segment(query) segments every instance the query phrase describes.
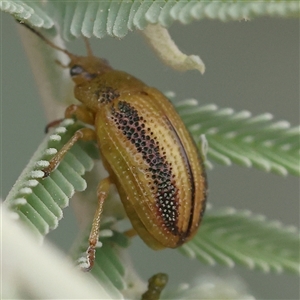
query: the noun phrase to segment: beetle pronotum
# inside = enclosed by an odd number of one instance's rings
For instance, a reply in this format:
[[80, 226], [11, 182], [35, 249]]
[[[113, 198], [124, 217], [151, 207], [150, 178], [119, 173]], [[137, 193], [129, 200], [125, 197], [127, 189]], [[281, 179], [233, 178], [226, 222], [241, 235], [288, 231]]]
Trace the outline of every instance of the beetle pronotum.
[[206, 176], [202, 158], [199, 154], [193, 140], [173, 106], [167, 98], [155, 88], [149, 87], [139, 80], [124, 72], [112, 69], [106, 61], [94, 56], [86, 41], [88, 56], [77, 56], [57, 46], [33, 29], [26, 26], [52, 47], [65, 53], [70, 59], [68, 66], [72, 79], [75, 84], [74, 91], [75, 97], [83, 104], [69, 106], [64, 113], [66, 118], [75, 118], [94, 127], [80, 129], [74, 135], [50, 161], [49, 166], [43, 170], [45, 178], [56, 168], [68, 150], [79, 140], [96, 140], [98, 144], [103, 163], [110, 176], [100, 181], [97, 190], [98, 204], [92, 225], [87, 253], [88, 271], [92, 268], [95, 257], [95, 248], [98, 240], [101, 215], [104, 202], [106, 198], [111, 184], [115, 184], [133, 228], [148, 246], [154, 249], [175, 248], [190, 240], [195, 234], [200, 224], [205, 208], [207, 188]]

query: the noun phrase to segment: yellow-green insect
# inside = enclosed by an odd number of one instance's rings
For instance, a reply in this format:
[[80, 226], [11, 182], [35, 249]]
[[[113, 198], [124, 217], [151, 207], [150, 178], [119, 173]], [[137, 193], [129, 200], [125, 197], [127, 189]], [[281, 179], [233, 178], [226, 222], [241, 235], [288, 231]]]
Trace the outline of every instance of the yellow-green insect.
[[46, 178], [56, 168], [68, 150], [79, 140], [96, 140], [104, 165], [110, 175], [100, 182], [97, 189], [98, 205], [93, 222], [87, 251], [88, 271], [93, 266], [103, 204], [106, 198], [111, 184], [115, 185], [134, 230], [148, 246], [154, 249], [175, 248], [190, 240], [195, 234], [200, 224], [205, 208], [207, 185], [206, 177], [202, 159], [188, 131], [170, 101], [160, 92], [156, 89], [148, 86], [139, 80], [124, 72], [112, 69], [105, 60], [95, 57], [87, 42], [88, 56], [77, 56], [45, 39], [41, 34], [32, 29], [30, 29], [52, 47], [65, 53], [70, 59], [68, 66], [70, 70], [70, 74], [75, 84], [74, 92], [81, 105], [72, 105], [66, 109], [65, 117], [77, 119], [94, 126], [94, 129], [84, 128], [77, 131], [74, 135], [55, 156], [51, 159], [49, 167], [43, 170]]

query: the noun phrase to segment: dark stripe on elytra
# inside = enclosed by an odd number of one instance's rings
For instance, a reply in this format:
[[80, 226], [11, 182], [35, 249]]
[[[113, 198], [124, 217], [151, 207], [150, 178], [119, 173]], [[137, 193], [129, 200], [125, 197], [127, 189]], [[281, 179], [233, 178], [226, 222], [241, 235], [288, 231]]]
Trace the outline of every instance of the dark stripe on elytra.
[[176, 186], [173, 181], [172, 166], [168, 163], [163, 151], [163, 147], [160, 146], [153, 133], [147, 125], [147, 120], [138, 114], [137, 110], [128, 103], [124, 101], [119, 101], [117, 105], [112, 107], [112, 113], [113, 119], [119, 129], [123, 134], [135, 147], [138, 153], [142, 154], [143, 159], [149, 167], [147, 170], [151, 175], [148, 180], [152, 192], [156, 194], [156, 204], [158, 211], [164, 222], [164, 226], [174, 235], [181, 235], [178, 229], [177, 223], [178, 221], [178, 203], [176, 200], [178, 191]]
[[191, 192], [191, 205], [190, 212], [189, 221], [187, 229], [183, 234], [181, 238], [181, 240], [179, 240], [178, 244], [182, 244], [184, 241], [190, 234], [191, 229], [193, 222], [195, 203], [195, 181], [194, 176], [189, 159], [184, 146], [176, 130], [171, 122], [167, 116], [165, 114], [165, 118], [171, 131], [173, 132], [177, 143], [180, 147], [179, 147], [181, 155], [184, 161], [188, 175], [190, 180]]

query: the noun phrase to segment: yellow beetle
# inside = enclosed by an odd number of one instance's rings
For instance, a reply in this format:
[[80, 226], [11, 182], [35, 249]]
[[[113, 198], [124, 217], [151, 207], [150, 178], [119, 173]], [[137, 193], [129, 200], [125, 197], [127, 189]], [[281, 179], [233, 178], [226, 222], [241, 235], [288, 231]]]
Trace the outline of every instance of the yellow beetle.
[[82, 104], [69, 106], [65, 112], [65, 118], [75, 118], [85, 123], [93, 125], [94, 129], [84, 128], [77, 131], [74, 135], [51, 160], [49, 166], [43, 170], [46, 178], [56, 168], [67, 151], [79, 140], [97, 140], [104, 165], [110, 175], [100, 182], [97, 189], [98, 205], [95, 215], [89, 240], [89, 247], [87, 251], [88, 271], [92, 268], [95, 257], [95, 249], [99, 234], [100, 220], [104, 201], [107, 196], [110, 185], [115, 184], [133, 228], [148, 246], [154, 249], [175, 248], [190, 240], [195, 234], [200, 224], [205, 208], [207, 189], [207, 181], [202, 158], [199, 154], [195, 144], [188, 131], [170, 101], [160, 92], [156, 89], [148, 86], [141, 81], [126, 73], [112, 69], [106, 61], [94, 56], [87, 42], [88, 55], [83, 57], [74, 55], [68, 51], [57, 46], [33, 29], [26, 26], [52, 47], [67, 54], [70, 59], [68, 66], [70, 70], [70, 74], [75, 84], [74, 92], [75, 96]]

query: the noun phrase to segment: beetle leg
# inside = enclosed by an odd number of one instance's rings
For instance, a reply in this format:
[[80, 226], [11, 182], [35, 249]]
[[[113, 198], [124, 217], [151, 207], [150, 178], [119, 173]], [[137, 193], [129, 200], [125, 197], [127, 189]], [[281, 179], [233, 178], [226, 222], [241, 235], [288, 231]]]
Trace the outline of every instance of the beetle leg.
[[[83, 122], [87, 124], [94, 125], [95, 116], [90, 110], [86, 109], [86, 107], [79, 105], [71, 104], [73, 105], [68, 106], [65, 111], [65, 118], [74, 118]], [[56, 126], [62, 121], [65, 119], [57, 119], [47, 124], [45, 128], [45, 133], [48, 133], [49, 129]]]
[[87, 250], [87, 257], [88, 267], [83, 270], [85, 271], [89, 271], [93, 267], [95, 258], [96, 246], [98, 241], [99, 235], [101, 216], [103, 210], [103, 206], [104, 202], [107, 197], [111, 183], [111, 181], [109, 177], [106, 178], [102, 180], [101, 180], [97, 188], [97, 192], [98, 204], [94, 217], [90, 234], [89, 239], [89, 246]]
[[43, 179], [49, 176], [52, 171], [54, 171], [61, 161], [66, 153], [67, 153], [74, 144], [79, 140], [88, 141], [92, 140], [96, 140], [96, 135], [95, 131], [89, 128], [84, 128], [77, 130], [73, 136], [71, 138], [55, 155], [49, 162], [49, 166], [42, 170], [44, 173]]
[[82, 105], [77, 105], [73, 104], [69, 106], [68, 106], [65, 111], [65, 118], [75, 118], [87, 124], [94, 125], [95, 117], [94, 113], [89, 110], [84, 106]]

